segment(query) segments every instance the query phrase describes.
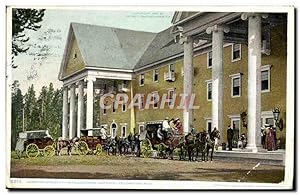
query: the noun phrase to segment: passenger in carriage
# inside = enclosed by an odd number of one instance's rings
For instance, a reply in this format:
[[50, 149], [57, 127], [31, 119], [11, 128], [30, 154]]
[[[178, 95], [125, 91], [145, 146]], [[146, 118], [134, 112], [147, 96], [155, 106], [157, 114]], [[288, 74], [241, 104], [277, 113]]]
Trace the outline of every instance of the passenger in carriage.
[[177, 130], [177, 134], [183, 134], [183, 127], [181, 122], [179, 118], [176, 118], [174, 122], [175, 122], [175, 126]]
[[170, 128], [169, 122], [169, 118], [167, 116], [164, 121], [163, 119], [162, 126], [162, 130], [167, 132]]
[[104, 140], [107, 138], [106, 131], [106, 129], [102, 126], [100, 130], [100, 138]]
[[160, 124], [158, 127], [157, 133], [157, 137], [160, 138], [158, 139], [162, 141], [163, 139], [163, 135], [164, 137], [163, 132], [163, 131]]

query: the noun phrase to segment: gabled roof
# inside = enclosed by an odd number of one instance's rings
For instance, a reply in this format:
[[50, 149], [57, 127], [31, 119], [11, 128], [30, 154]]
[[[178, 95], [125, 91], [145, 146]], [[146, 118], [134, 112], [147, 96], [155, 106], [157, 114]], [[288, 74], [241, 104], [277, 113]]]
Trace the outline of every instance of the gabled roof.
[[175, 55], [183, 52], [183, 46], [178, 43], [175, 43], [174, 38], [171, 34], [170, 32], [172, 27], [169, 27], [169, 28], [157, 34], [143, 55], [140, 60], [137, 64], [135, 68], [140, 68], [146, 65], [162, 60]]
[[130, 30], [108, 27], [92, 25], [75, 23], [70, 23], [73, 28], [74, 34], [79, 46], [81, 53], [86, 64], [86, 66], [93, 67], [113, 68], [120, 69], [132, 69], [136, 64], [146, 49], [149, 43], [155, 35], [154, 33]]
[[[71, 23], [70, 26], [67, 44], [65, 50], [64, 58], [68, 55], [69, 43], [74, 37], [77, 41], [82, 57], [86, 67], [94, 67], [105, 68], [120, 69], [133, 70], [135, 66], [149, 45], [156, 34], [149, 32], [136, 31], [109, 27], [93, 25], [76, 23]], [[61, 72], [66, 64], [66, 62], [63, 58]], [[62, 79], [60, 74], [60, 79]]]
[[190, 12], [180, 11], [176, 11], [174, 14], [172, 19], [171, 22], [173, 24], [177, 23], [185, 19], [198, 13], [200, 12], [194, 12], [188, 11]]

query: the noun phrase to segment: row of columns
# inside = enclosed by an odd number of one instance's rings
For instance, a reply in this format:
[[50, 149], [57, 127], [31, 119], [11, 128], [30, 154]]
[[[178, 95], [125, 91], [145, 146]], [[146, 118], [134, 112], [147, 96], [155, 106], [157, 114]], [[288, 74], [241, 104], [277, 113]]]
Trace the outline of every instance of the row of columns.
[[[83, 80], [81, 80], [68, 86], [64, 86], [63, 91], [63, 112], [62, 125], [63, 123], [62, 130], [62, 139], [71, 139], [76, 136], [80, 136], [80, 130], [83, 129], [84, 119], [84, 81], [88, 82], [87, 83], [87, 91], [86, 89], [87, 94], [86, 115], [86, 129], [93, 128], [93, 110], [94, 94], [93, 96], [94, 88], [94, 83], [97, 79], [92, 77], [88, 77]], [[78, 86], [77, 119], [77, 130], [76, 125], [75, 102], [75, 95], [76, 86]], [[70, 97], [70, 104], [68, 104], [68, 94]], [[69, 117], [68, 115], [69, 112]]]
[[[261, 107], [261, 19], [262, 15], [252, 13], [242, 14], [242, 20], [248, 20], [248, 136], [248, 148], [255, 152], [260, 145]], [[206, 33], [212, 34], [212, 113], [212, 128], [216, 127], [221, 132], [221, 140], [224, 141], [223, 106], [223, 41], [224, 33], [229, 33], [229, 27], [222, 25], [215, 25], [206, 29]], [[181, 42], [184, 46], [184, 94], [189, 97], [192, 93], [193, 79], [193, 41], [192, 37], [183, 37]], [[183, 114], [184, 133], [188, 133], [193, 121], [192, 111], [186, 104]]]

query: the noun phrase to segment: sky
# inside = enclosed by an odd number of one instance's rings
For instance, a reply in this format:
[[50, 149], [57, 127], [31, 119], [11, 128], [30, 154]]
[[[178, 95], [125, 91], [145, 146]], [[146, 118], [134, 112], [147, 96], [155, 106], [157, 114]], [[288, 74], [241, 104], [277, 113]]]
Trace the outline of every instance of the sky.
[[56, 9], [46, 9], [43, 21], [40, 23], [41, 27], [38, 31], [27, 31], [26, 34], [30, 39], [28, 43], [27, 43], [31, 48], [25, 53], [20, 54], [16, 56], [14, 62], [18, 67], [12, 70], [12, 79], [19, 81], [22, 92], [25, 93], [30, 85], [34, 84], [35, 91], [39, 92], [42, 86], [47, 85], [47, 87], [51, 81], [56, 89], [62, 86], [62, 82], [58, 80], [58, 74], [66, 42], [69, 26], [71, 22], [91, 24], [105, 26], [115, 27], [134, 30], [152, 32], [159, 32], [167, 28], [171, 25], [171, 20], [173, 16], [174, 12], [160, 12], [138, 11], [114, 11], [102, 10]]

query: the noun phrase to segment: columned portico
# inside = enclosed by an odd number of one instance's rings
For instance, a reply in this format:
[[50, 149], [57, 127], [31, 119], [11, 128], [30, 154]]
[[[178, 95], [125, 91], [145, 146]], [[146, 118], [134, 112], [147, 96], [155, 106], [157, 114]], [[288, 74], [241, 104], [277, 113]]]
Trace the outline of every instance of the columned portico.
[[75, 119], [76, 121], [75, 110], [75, 86], [73, 83], [70, 87], [70, 111], [69, 118], [70, 116], [69, 120], [70, 122], [69, 139], [72, 139], [75, 135], [76, 137], [76, 123]]
[[256, 153], [261, 145], [261, 86], [261, 19], [262, 15], [251, 13], [245, 13], [240, 17], [244, 20], [248, 19], [248, 139], [247, 148]]
[[[93, 113], [94, 95], [94, 83], [96, 80], [96, 78], [94, 77], [88, 77], [86, 78], [87, 84], [87, 96], [86, 113], [86, 129], [90, 129], [93, 128]], [[89, 132], [90, 134], [90, 131]]]
[[62, 138], [65, 139], [68, 137], [68, 87], [63, 87], [63, 109], [62, 126]]
[[80, 134], [80, 130], [83, 129], [83, 124], [84, 120], [83, 122], [84, 116], [84, 100], [83, 95], [84, 97], [84, 82], [81, 80], [76, 83], [78, 86], [78, 101], [77, 105], [78, 103], [77, 116], [77, 135], [79, 138]]
[[225, 139], [224, 138], [224, 134], [223, 115], [223, 42], [224, 32], [227, 33], [229, 32], [229, 28], [225, 26], [215, 25], [214, 26], [207, 28], [206, 31], [208, 34], [212, 34], [212, 128], [216, 128], [220, 131], [221, 135], [221, 140]]
[[192, 107], [191, 109], [189, 105], [190, 105], [189, 101], [191, 97], [193, 89], [193, 72], [194, 74], [193, 67], [193, 38], [191, 37], [183, 37], [180, 41], [183, 42], [184, 46], [184, 94], [186, 99], [183, 112], [183, 121], [184, 133], [186, 134], [189, 132], [192, 125], [193, 120]]

